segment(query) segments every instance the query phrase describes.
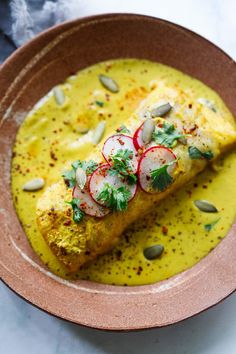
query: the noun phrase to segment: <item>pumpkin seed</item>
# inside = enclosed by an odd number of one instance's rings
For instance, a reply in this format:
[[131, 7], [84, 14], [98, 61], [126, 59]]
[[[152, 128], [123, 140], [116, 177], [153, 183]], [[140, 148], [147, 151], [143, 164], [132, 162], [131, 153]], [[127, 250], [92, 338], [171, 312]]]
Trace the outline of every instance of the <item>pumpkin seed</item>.
[[79, 189], [83, 190], [87, 180], [87, 177], [85, 172], [82, 168], [78, 167], [76, 171], [75, 177], [76, 179], [77, 185], [81, 188]]
[[209, 108], [210, 109], [214, 112], [216, 113], [217, 111], [216, 107], [213, 101], [211, 101], [205, 98], [200, 97], [197, 101], [204, 106]]
[[162, 254], [164, 250], [164, 246], [159, 244], [149, 247], [145, 248], [143, 252], [144, 255], [146, 259], [151, 260], [153, 260], [159, 258]]
[[154, 108], [151, 112], [152, 119], [153, 118], [158, 117], [162, 117], [169, 112], [172, 108], [172, 105], [171, 107], [170, 103], [165, 103], [167, 104], [164, 104], [158, 107]]
[[153, 120], [151, 119], [147, 119], [144, 123], [142, 133], [142, 140], [144, 144], [148, 144], [151, 141], [153, 132], [154, 132], [155, 126], [155, 124]]
[[100, 142], [104, 134], [105, 130], [106, 123], [105, 121], [101, 121], [97, 126], [95, 130], [94, 131], [92, 138], [92, 142], [96, 145]]
[[107, 89], [113, 93], [115, 93], [119, 92], [119, 87], [115, 80], [114, 80], [111, 78], [105, 75], [101, 74], [100, 76], [99, 74], [99, 80], [102, 85]]
[[209, 202], [205, 200], [195, 200], [194, 203], [197, 208], [201, 211], [208, 213], [217, 213], [218, 211], [216, 207], [212, 204]]
[[56, 103], [60, 106], [62, 106], [63, 105], [65, 101], [65, 97], [64, 93], [60, 87], [57, 86], [53, 88], [53, 92]]
[[37, 178], [33, 179], [24, 184], [22, 188], [25, 191], [35, 191], [39, 190], [43, 188], [45, 183], [43, 178]]

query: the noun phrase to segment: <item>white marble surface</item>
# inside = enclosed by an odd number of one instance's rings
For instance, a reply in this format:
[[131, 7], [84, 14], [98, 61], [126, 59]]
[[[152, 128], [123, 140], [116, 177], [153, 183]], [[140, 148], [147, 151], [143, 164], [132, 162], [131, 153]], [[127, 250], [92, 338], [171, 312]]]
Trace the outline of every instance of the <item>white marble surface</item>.
[[[170, 327], [134, 333], [112, 333], [102, 332], [73, 325], [52, 317], [31, 306], [11, 292], [4, 284], [0, 284], [0, 354], [76, 354], [101, 354], [142, 354], [146, 353], [175, 354], [236, 354], [236, 295], [232, 296], [219, 305], [196, 317]], [[236, 0], [230, 0], [144, 0], [83, 0], [81, 4], [81, 11], [78, 16], [107, 12], [133, 12], [146, 14], [170, 20], [189, 28], [208, 38], [226, 51], [231, 56], [236, 60]]]

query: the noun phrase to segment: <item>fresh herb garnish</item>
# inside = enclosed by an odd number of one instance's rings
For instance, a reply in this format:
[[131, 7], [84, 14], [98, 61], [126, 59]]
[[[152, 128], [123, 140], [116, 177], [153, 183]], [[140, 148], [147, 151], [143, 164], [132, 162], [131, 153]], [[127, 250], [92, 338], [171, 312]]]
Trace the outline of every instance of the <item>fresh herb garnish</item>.
[[70, 205], [71, 205], [71, 206], [73, 210], [73, 219], [76, 223], [80, 223], [82, 220], [84, 216], [84, 212], [79, 208], [80, 200], [78, 198], [74, 198], [69, 202], [65, 202]]
[[188, 149], [189, 157], [192, 159], [202, 159], [204, 158], [208, 160], [210, 160], [214, 157], [213, 153], [210, 150], [205, 152], [200, 151], [197, 147], [191, 146], [190, 145]]
[[115, 154], [109, 157], [112, 163], [112, 167], [108, 171], [110, 175], [116, 175], [119, 177], [127, 180], [130, 185], [134, 184], [137, 182], [137, 178], [135, 174], [132, 172], [132, 168], [130, 164], [130, 162], [133, 157], [133, 151], [128, 149], [119, 149], [116, 154]]
[[102, 101], [97, 100], [95, 101], [96, 105], [98, 105], [99, 107], [103, 107], [104, 106], [104, 102]]
[[98, 194], [97, 200], [105, 203], [105, 205], [115, 211], [123, 211], [127, 209], [128, 205], [128, 201], [131, 195], [130, 191], [125, 187], [123, 186], [116, 188], [109, 184], [110, 183], [105, 183], [103, 188], [99, 195]]
[[81, 168], [85, 171], [87, 175], [91, 175], [96, 169], [98, 166], [99, 165], [95, 162], [91, 160], [87, 161], [83, 161], [77, 160], [72, 163], [72, 169], [64, 172], [62, 175], [66, 183], [69, 188], [73, 188], [76, 184], [76, 180], [75, 175], [77, 168]]
[[152, 187], [157, 190], [162, 192], [163, 191], [173, 182], [173, 177], [169, 174], [167, 170], [169, 166], [176, 162], [176, 160], [175, 160], [168, 163], [159, 168], [152, 171], [151, 170]]
[[177, 143], [178, 139], [184, 138], [187, 136], [189, 136], [189, 134], [183, 134], [176, 129], [175, 128], [174, 124], [173, 124], [165, 122], [164, 123], [162, 128], [156, 128], [152, 135], [153, 138], [158, 145], [161, 145], [167, 147], [174, 147]]
[[219, 222], [220, 218], [218, 218], [218, 219], [212, 222], [213, 223], [205, 224], [204, 227], [205, 231], [209, 231], [207, 232], [211, 231], [214, 226]]
[[129, 129], [124, 125], [121, 125], [120, 127], [116, 129], [117, 132], [123, 134], [127, 134], [125, 133], [130, 134], [131, 133]]

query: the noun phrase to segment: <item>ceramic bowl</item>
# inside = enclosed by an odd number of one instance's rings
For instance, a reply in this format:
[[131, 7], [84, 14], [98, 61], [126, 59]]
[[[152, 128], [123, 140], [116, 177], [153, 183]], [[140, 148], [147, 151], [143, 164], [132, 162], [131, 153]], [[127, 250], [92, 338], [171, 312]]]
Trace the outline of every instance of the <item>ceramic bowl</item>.
[[106, 330], [130, 330], [164, 326], [180, 321], [196, 314], [216, 304], [235, 290], [236, 286], [236, 223], [220, 244], [206, 257], [193, 267], [169, 279], [152, 285], [128, 287], [105, 285], [81, 280], [70, 282], [59, 278], [48, 271], [33, 252], [18, 219], [12, 203], [10, 169], [12, 148], [18, 128], [25, 116], [32, 106], [54, 86], [67, 78], [70, 74], [95, 63], [109, 59], [130, 57], [143, 58], [167, 64], [201, 80], [219, 93], [232, 112], [236, 117], [236, 71], [235, 62], [220, 49], [202, 37], [180, 26], [155, 18], [130, 14], [111, 14], [84, 18], [57, 26], [41, 34], [14, 53], [2, 66], [0, 72], [0, 167], [1, 173], [0, 188], [0, 275], [4, 282], [18, 294], [31, 303], [51, 314], [75, 323]]

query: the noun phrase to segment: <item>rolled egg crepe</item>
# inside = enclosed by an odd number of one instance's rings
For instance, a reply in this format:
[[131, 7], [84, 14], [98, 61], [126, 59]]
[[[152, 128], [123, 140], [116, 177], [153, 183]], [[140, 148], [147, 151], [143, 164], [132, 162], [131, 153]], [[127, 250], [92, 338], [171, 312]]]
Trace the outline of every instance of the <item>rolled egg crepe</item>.
[[[135, 196], [128, 204], [128, 208], [124, 211], [112, 211], [102, 217], [97, 217], [86, 215], [80, 223], [74, 222], [72, 218], [72, 207], [65, 202], [71, 200], [71, 189], [68, 189], [62, 178], [59, 182], [48, 187], [37, 203], [36, 217], [39, 229], [52, 251], [69, 272], [75, 272], [83, 265], [93, 260], [98, 256], [105, 253], [115, 246], [125, 230], [133, 223], [145, 215], [171, 193], [185, 184], [205, 168], [208, 163], [213, 161], [236, 143], [236, 127], [234, 119], [223, 115], [222, 111], [218, 110], [211, 106], [207, 100], [200, 99], [196, 100], [190, 90], [185, 92], [177, 86], [169, 87], [162, 84], [153, 90], [145, 100], [141, 102], [137, 109], [125, 123], [132, 136], [137, 129], [150, 115], [154, 109], [168, 102], [172, 107], [171, 111], [164, 116], [154, 118], [160, 122], [172, 123], [180, 131], [186, 133], [186, 138], [181, 143], [181, 139], [172, 149], [177, 161], [175, 170], [173, 174], [173, 183], [169, 185], [167, 189], [153, 193], [148, 193], [138, 186]], [[104, 140], [96, 146], [88, 157], [88, 160], [93, 160], [99, 163], [105, 161], [101, 153]], [[203, 152], [211, 152], [214, 157], [210, 160], [203, 158], [191, 158], [188, 147], [194, 147]]]

